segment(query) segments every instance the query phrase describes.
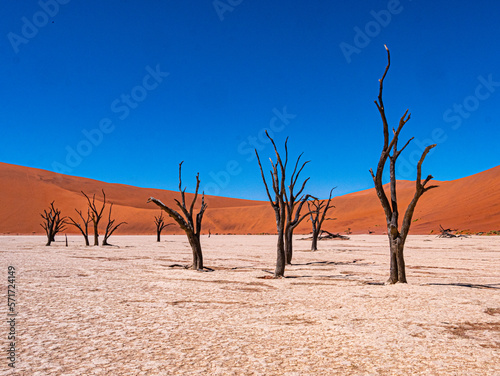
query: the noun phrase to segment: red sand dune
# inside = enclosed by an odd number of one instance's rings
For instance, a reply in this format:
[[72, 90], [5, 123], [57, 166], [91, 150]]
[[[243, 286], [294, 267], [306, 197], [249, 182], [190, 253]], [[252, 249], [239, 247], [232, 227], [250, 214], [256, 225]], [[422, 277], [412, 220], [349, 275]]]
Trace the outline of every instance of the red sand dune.
[[[180, 197], [178, 192], [156, 189], [140, 188], [126, 185], [106, 183], [90, 179], [63, 175], [43, 170], [0, 163], [0, 234], [42, 234], [40, 213], [55, 199], [55, 206], [62, 210], [62, 215], [78, 217], [73, 209], [86, 210], [86, 201], [80, 191], [84, 191], [89, 195], [96, 194], [97, 199], [101, 199], [101, 188], [106, 192], [107, 200], [113, 203], [113, 218], [129, 223], [117, 230], [116, 234], [154, 234], [154, 216], [161, 212], [156, 205], [146, 203], [148, 197], [154, 196], [168, 205], [175, 205], [173, 199]], [[432, 231], [436, 232], [441, 224], [445, 227], [474, 232], [500, 230], [500, 165], [481, 173], [457, 180], [437, 183], [440, 187], [424, 194], [417, 205], [411, 229], [411, 234], [428, 234]], [[268, 202], [206, 196], [208, 206], [203, 223], [203, 233], [209, 233], [255, 234], [276, 232], [274, 213]], [[334, 198], [335, 207], [330, 214], [338, 220], [325, 222], [324, 229], [333, 232], [343, 232], [349, 228], [354, 233], [366, 233], [370, 230], [379, 235], [386, 232], [384, 214], [374, 189], [370, 189]], [[414, 182], [400, 181], [398, 185], [399, 206], [401, 219], [414, 192]], [[297, 228], [296, 233], [310, 233], [310, 223], [305, 221]], [[176, 225], [167, 227], [166, 233], [182, 233]], [[68, 226], [67, 233], [79, 233], [73, 226]], [[192, 195], [187, 193], [187, 200], [191, 201]], [[167, 215], [167, 223], [173, 221]]]

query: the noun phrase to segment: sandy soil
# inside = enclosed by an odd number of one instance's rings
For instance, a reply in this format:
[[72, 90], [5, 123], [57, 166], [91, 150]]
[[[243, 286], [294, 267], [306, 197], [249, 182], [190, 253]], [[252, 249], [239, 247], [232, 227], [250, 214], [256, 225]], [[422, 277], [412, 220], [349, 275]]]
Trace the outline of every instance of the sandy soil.
[[69, 237], [69, 248], [60, 240], [46, 248], [42, 236], [0, 236], [2, 294], [2, 349], [6, 348], [6, 291], [7, 267], [12, 264], [17, 269], [17, 367], [14, 373], [8, 369], [4, 350], [0, 362], [0, 375], [266, 375], [500, 375], [500, 239], [496, 237], [478, 237], [455, 239], [439, 239], [433, 236], [410, 236], [406, 250], [408, 285], [382, 285], [388, 275], [387, 238], [380, 235], [357, 235], [347, 241], [333, 240], [320, 242], [320, 251], [309, 252], [310, 241], [295, 239], [295, 265], [288, 267], [286, 279], [267, 279], [275, 265], [275, 236], [215, 236], [203, 238], [205, 264], [216, 271], [203, 273], [169, 266], [190, 263], [191, 253], [185, 237], [171, 235], [156, 244], [154, 236], [113, 236], [114, 247], [84, 247], [81, 237]]

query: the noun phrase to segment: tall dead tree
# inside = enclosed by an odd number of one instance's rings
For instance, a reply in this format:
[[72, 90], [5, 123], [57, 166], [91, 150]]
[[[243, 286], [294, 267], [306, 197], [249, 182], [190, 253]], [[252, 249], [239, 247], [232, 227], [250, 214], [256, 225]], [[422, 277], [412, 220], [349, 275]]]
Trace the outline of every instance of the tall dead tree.
[[108, 220], [108, 222], [106, 226], [104, 237], [102, 244], [104, 246], [109, 246], [108, 240], [109, 238], [117, 228], [123, 224], [128, 224], [125, 222], [121, 222], [115, 225], [115, 219], [111, 219], [111, 215], [112, 211], [113, 203], [111, 203], [109, 211]]
[[294, 189], [300, 174], [303, 169], [309, 161], [304, 162], [299, 170], [297, 170], [303, 152], [297, 159], [290, 181], [288, 188], [288, 195], [285, 189], [285, 193], [286, 217], [285, 232], [285, 246], [286, 264], [291, 265], [293, 254], [293, 230], [311, 213], [307, 213], [301, 216], [301, 212], [303, 205], [307, 202], [311, 195], [301, 195], [309, 178], [309, 177], [303, 181], [302, 185], [298, 192], [294, 194]]
[[44, 221], [39, 225], [45, 230], [47, 237], [47, 241], [46, 246], [50, 246], [53, 240], [55, 242], [55, 235], [65, 229], [66, 217], [61, 217], [61, 211], [53, 206], [55, 201], [51, 201], [48, 211], [44, 209], [44, 212], [40, 214]]
[[74, 226], [79, 229], [83, 236], [85, 241], [85, 245], [89, 247], [88, 229], [88, 225], [91, 219], [90, 210], [89, 208], [87, 211], [87, 216], [85, 219], [82, 214], [82, 213], [83, 212], [76, 209], [75, 210], [78, 214], [82, 220], [83, 224], [81, 224], [73, 219], [72, 217], [68, 217], [68, 219], [72, 222], [67, 222], [70, 224]]
[[185, 232], [187, 236], [193, 252], [193, 263], [190, 268], [201, 271], [203, 270], [203, 258], [200, 237], [201, 232], [203, 215], [207, 208], [204, 198], [204, 193], [202, 193], [201, 207], [194, 220], [193, 215], [194, 207], [198, 196], [199, 186], [200, 186], [199, 173], [195, 176], [197, 182], [194, 196], [189, 208], [186, 206], [185, 193], [186, 188], [182, 189], [181, 168], [183, 161], [179, 165], [179, 189], [181, 196], [181, 203], [176, 198], [175, 202], [182, 212], [184, 216], [164, 204], [159, 200], [153, 197], [148, 198], [148, 202], [153, 202], [168, 214], [172, 218], [174, 219]]
[[335, 188], [332, 188], [330, 192], [328, 200], [320, 200], [316, 198], [312, 200], [307, 201], [308, 208], [310, 213], [310, 219], [312, 226], [312, 237], [311, 250], [316, 252], [318, 238], [321, 233], [322, 225], [325, 220], [333, 220], [333, 218], [326, 218], [327, 212], [335, 206], [331, 206], [332, 193]]
[[[275, 164], [270, 157], [272, 168], [270, 172], [271, 176], [272, 186], [275, 198], [272, 198], [263, 170], [259, 155], [255, 148], [255, 151], [268, 198], [275, 213], [278, 237], [277, 244], [277, 261], [274, 276], [278, 278], [284, 277], [285, 267], [287, 263], [287, 254], [285, 248], [285, 230], [290, 230], [289, 234], [293, 235], [293, 230], [296, 226], [303, 218], [300, 217], [300, 210], [308, 196], [297, 199], [302, 192], [308, 179], [303, 184], [301, 188], [297, 194], [293, 194], [293, 188], [290, 197], [287, 196], [286, 189], [286, 170], [288, 159], [287, 138], [285, 142], [285, 160], [283, 161], [274, 141], [266, 131], [266, 135], [273, 145], [277, 160]], [[300, 159], [300, 155], [297, 160], [294, 172], [291, 181], [294, 186], [298, 178], [299, 173], [307, 162], [305, 162], [297, 174], [297, 167]], [[293, 215], [293, 209], [297, 203], [299, 205], [295, 211], [295, 218]], [[288, 217], [287, 213], [292, 213], [292, 216]], [[289, 204], [292, 210], [288, 211]], [[292, 202], [288, 199], [294, 197]], [[288, 222], [286, 218], [291, 218]], [[290, 248], [292, 244], [290, 241]]]
[[99, 235], [98, 226], [103, 214], [104, 209], [106, 204], [106, 198], [104, 190], [102, 190], [103, 195], [102, 208], [98, 209], [95, 200], [95, 193], [93, 196], [91, 201], [89, 197], [82, 191], [81, 192], [87, 199], [91, 215], [91, 219], [93, 224], [94, 230], [94, 245], [97, 246], [99, 245]]
[[[417, 165], [416, 192], [405, 213], [400, 230], [399, 229], [399, 216], [396, 189], [396, 182], [395, 167], [397, 159], [413, 138], [407, 141], [403, 148], [398, 150], [398, 140], [400, 132], [411, 117], [407, 110], [400, 119], [397, 129], [393, 129], [393, 135], [392, 140], [389, 140], [389, 127], [382, 98], [383, 87], [383, 83], [390, 66], [390, 54], [389, 49], [385, 46], [387, 53], [388, 62], [386, 68], [382, 77], [379, 81], [379, 91], [378, 98], [375, 102], [381, 117], [383, 125], [384, 140], [384, 144], [377, 168], [376, 175], [371, 168], [370, 170], [377, 194], [385, 213], [387, 225], [387, 230], [390, 246], [390, 277], [387, 283], [406, 283], [405, 265], [403, 252], [405, 243], [410, 227], [414, 211], [419, 198], [427, 191], [438, 186], [433, 185], [426, 187], [426, 185], [434, 176], [428, 175], [426, 179], [422, 182], [421, 177], [421, 170], [422, 164], [426, 156], [435, 145], [430, 145], [425, 148]], [[391, 201], [389, 201], [383, 187], [382, 180], [384, 168], [388, 158], [390, 162], [390, 187]]]
[[159, 216], [155, 216], [154, 219], [156, 227], [157, 238], [157, 242], [160, 242], [161, 240], [161, 233], [164, 228], [168, 226], [173, 225], [172, 223], [167, 224], [164, 222], [165, 218], [163, 216], [163, 211], [162, 213], [161, 211]]

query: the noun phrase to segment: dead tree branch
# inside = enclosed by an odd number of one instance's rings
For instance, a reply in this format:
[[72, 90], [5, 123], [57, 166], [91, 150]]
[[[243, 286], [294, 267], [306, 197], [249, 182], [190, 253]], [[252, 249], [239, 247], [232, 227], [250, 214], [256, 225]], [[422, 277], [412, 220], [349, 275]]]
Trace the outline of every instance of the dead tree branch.
[[290, 183], [288, 187], [288, 195], [285, 189], [286, 218], [285, 231], [285, 246], [286, 264], [291, 264], [293, 255], [293, 234], [294, 230], [307, 216], [311, 214], [310, 211], [302, 215], [301, 212], [303, 205], [312, 197], [308, 194], [304, 196], [302, 194], [310, 177], [306, 178], [303, 182], [298, 192], [294, 193], [295, 186], [303, 169], [310, 161], [304, 162], [298, 170], [298, 167], [303, 153], [298, 157], [290, 179]]
[[109, 246], [108, 240], [109, 238], [118, 227], [124, 224], [127, 224], [127, 222], [121, 222], [115, 225], [115, 219], [111, 219], [111, 215], [113, 204], [111, 202], [110, 206], [108, 218], [108, 222], [105, 231], [105, 233], [102, 245], [105, 246]]
[[91, 219], [93, 223], [94, 231], [94, 245], [97, 246], [99, 245], [99, 237], [98, 226], [103, 214], [104, 209], [106, 204], [106, 198], [104, 190], [102, 190], [103, 198], [102, 205], [100, 209], [97, 206], [95, 200], [95, 193], [93, 196], [91, 201], [89, 197], [82, 191], [81, 192], [86, 198], [88, 203], [91, 215]]
[[83, 224], [81, 224], [73, 219], [72, 217], [68, 217], [68, 218], [71, 222], [69, 224], [74, 226], [79, 229], [83, 236], [85, 241], [85, 245], [89, 247], [88, 229], [88, 225], [91, 219], [90, 210], [90, 208], [88, 208], [87, 212], [87, 216], [85, 219], [82, 214], [82, 211], [75, 210], [78, 214], [82, 220]]

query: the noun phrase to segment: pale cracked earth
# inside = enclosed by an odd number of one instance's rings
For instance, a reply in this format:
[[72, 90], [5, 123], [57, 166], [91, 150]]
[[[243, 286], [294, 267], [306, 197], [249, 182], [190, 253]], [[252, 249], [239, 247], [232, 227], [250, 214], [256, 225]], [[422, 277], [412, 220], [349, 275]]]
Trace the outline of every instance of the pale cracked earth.
[[[320, 242], [318, 252], [307, 251], [311, 243], [296, 236], [294, 265], [287, 268], [285, 279], [268, 279], [275, 263], [275, 236], [203, 236], [205, 263], [214, 272], [198, 272], [170, 266], [190, 263], [191, 252], [184, 236], [164, 236], [160, 244], [153, 236], [112, 236], [113, 247], [84, 247], [82, 237], [70, 236], [67, 248], [61, 236], [52, 247], [46, 247], [42, 236], [0, 236], [2, 294], [1, 375], [67, 376], [96, 375], [480, 375], [500, 375], [500, 237], [441, 239], [431, 236], [409, 236], [406, 249], [408, 284], [382, 285], [388, 276], [388, 249], [386, 236], [358, 235], [346, 241], [334, 240]], [[17, 311], [16, 370], [7, 367], [7, 269], [8, 265], [16, 267]]]

